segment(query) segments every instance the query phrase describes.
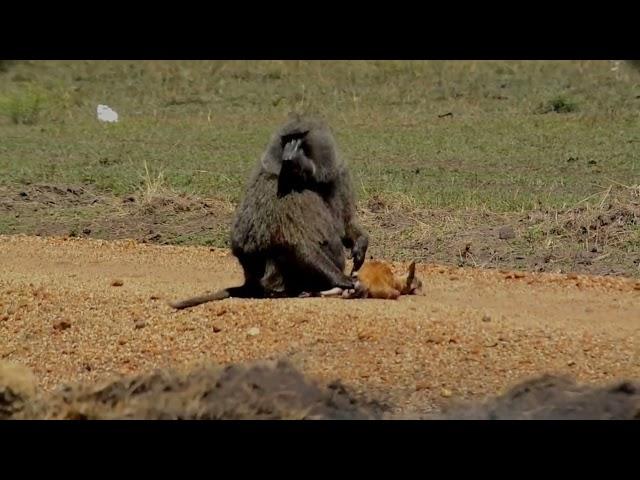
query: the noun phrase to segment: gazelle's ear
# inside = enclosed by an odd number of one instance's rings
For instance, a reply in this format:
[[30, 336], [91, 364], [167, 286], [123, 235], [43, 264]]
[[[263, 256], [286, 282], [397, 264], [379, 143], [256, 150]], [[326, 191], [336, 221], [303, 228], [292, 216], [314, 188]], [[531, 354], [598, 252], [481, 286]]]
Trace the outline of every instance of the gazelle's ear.
[[409, 266], [408, 273], [406, 279], [405, 287], [407, 291], [410, 291], [413, 282], [415, 277], [415, 261], [413, 261]]
[[415, 277], [415, 261], [412, 261], [408, 269], [408, 277], [412, 282]]

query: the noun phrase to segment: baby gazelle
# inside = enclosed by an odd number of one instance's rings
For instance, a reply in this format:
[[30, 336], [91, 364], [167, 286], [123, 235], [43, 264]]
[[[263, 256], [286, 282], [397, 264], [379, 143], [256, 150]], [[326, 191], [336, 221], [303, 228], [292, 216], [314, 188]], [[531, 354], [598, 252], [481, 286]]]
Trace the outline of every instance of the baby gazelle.
[[402, 295], [422, 294], [422, 281], [415, 276], [415, 261], [410, 264], [407, 274], [402, 276], [395, 276], [390, 266], [386, 263], [379, 261], [369, 261], [364, 263], [360, 270], [354, 274], [356, 278], [355, 286], [355, 290], [344, 290], [340, 288], [334, 288], [320, 293], [320, 296], [327, 297], [341, 296], [344, 298], [365, 298], [388, 299], [396, 299]]

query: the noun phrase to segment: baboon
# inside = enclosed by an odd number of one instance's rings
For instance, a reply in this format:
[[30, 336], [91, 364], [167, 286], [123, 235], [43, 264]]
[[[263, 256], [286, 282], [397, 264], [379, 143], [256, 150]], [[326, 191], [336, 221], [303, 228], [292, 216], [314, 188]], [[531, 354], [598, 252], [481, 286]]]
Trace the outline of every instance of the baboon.
[[243, 285], [173, 303], [173, 308], [180, 309], [230, 297], [251, 298], [278, 297], [295, 297], [306, 291], [321, 291], [333, 288], [353, 289], [353, 279], [344, 273], [345, 265], [344, 247], [350, 249], [353, 260], [352, 273], [358, 270], [364, 261], [368, 245], [368, 235], [357, 222], [355, 216], [355, 200], [349, 170], [337, 151], [335, 140], [327, 124], [316, 118], [293, 115], [273, 136], [267, 148], [250, 177], [244, 198], [236, 211], [231, 233], [231, 251], [242, 266], [245, 278]]

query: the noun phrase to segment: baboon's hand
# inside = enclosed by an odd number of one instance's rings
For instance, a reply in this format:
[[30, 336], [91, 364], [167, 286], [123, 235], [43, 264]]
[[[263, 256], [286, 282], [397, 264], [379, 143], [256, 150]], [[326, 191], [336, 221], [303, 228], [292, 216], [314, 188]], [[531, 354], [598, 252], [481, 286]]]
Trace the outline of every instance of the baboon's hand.
[[297, 155], [299, 148], [301, 144], [301, 140], [297, 139], [289, 142], [286, 144], [283, 150], [283, 160], [291, 160]]
[[352, 273], [358, 271], [365, 261], [366, 253], [368, 245], [358, 240], [355, 244], [351, 252], [351, 255], [353, 259], [353, 266]]
[[353, 272], [354, 272], [358, 271], [363, 264], [365, 259], [365, 253], [360, 250], [361, 249], [355, 249], [352, 251], [353, 265]]

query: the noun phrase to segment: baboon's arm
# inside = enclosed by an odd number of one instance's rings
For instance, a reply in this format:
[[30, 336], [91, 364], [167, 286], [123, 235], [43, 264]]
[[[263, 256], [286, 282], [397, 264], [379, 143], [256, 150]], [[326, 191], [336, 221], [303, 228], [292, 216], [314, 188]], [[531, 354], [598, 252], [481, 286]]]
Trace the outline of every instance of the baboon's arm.
[[335, 264], [324, 251], [319, 248], [315, 248], [311, 251], [301, 252], [296, 252], [296, 262], [304, 271], [313, 272], [318, 276], [323, 277], [327, 289], [338, 287], [345, 289], [353, 289], [353, 280], [344, 274]]
[[368, 235], [356, 221], [352, 218], [352, 222], [345, 224], [345, 236], [348, 242], [352, 244], [351, 250], [353, 261], [353, 266], [352, 273], [359, 270], [363, 263], [364, 263], [369, 242]]
[[332, 206], [334, 211], [340, 214], [343, 220], [344, 232], [344, 236], [341, 240], [346, 249], [350, 249], [353, 260], [353, 268], [352, 273], [358, 270], [364, 262], [369, 242], [368, 235], [356, 220], [356, 205], [355, 196], [352, 188], [351, 177], [347, 169], [340, 173], [342, 177], [338, 183], [341, 186], [341, 190], [337, 192], [333, 199]]

